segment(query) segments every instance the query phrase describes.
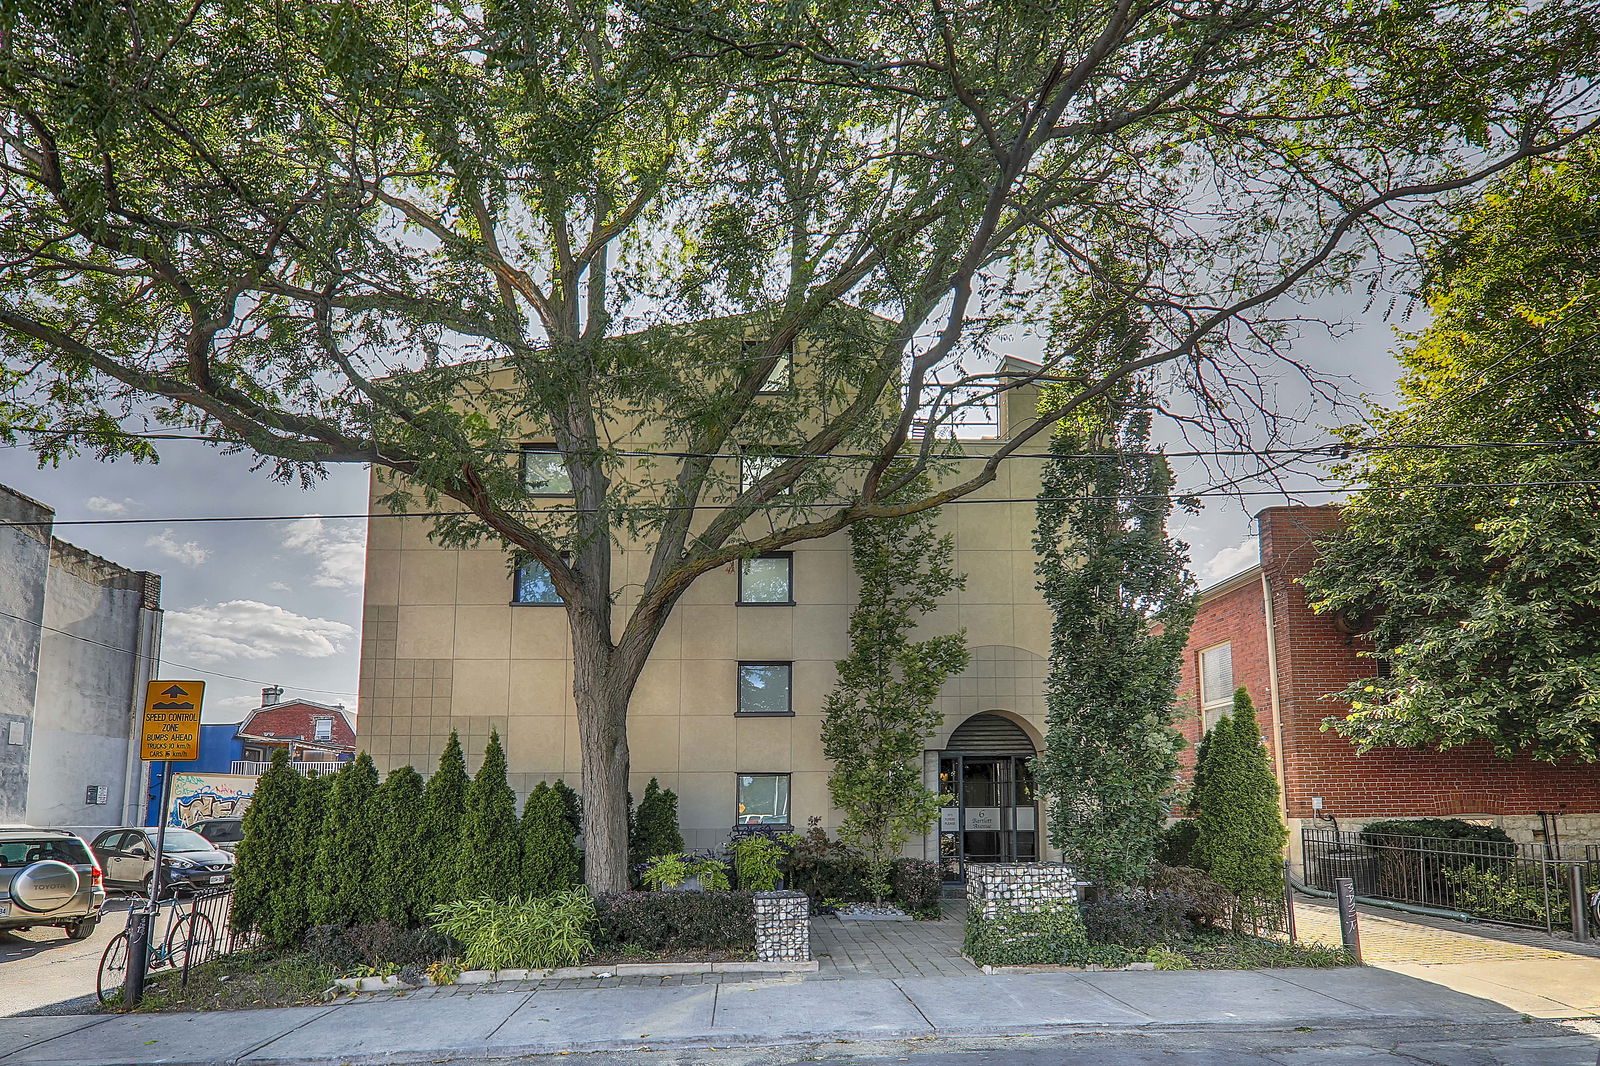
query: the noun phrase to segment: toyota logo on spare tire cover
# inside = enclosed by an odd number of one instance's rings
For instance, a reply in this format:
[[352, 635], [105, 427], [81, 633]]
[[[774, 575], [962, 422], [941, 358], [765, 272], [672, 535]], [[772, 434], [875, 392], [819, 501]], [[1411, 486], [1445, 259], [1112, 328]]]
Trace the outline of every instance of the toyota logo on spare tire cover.
[[80, 885], [79, 874], [70, 866], [57, 860], [43, 860], [27, 866], [13, 877], [10, 888], [11, 899], [26, 910], [41, 913], [59, 908], [70, 902], [77, 893]]

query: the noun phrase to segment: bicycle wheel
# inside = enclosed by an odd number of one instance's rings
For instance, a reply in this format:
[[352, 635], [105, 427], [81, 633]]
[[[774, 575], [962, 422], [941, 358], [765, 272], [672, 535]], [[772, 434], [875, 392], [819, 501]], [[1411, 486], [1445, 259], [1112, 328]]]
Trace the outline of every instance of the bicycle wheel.
[[209, 960], [214, 952], [217, 939], [214, 924], [204, 913], [191, 913], [183, 916], [173, 923], [165, 943], [165, 955], [168, 966], [180, 970], [187, 966], [197, 966]]
[[129, 935], [124, 931], [113, 936], [101, 957], [97, 978], [97, 998], [100, 1003], [105, 1003], [122, 993], [129, 962]]

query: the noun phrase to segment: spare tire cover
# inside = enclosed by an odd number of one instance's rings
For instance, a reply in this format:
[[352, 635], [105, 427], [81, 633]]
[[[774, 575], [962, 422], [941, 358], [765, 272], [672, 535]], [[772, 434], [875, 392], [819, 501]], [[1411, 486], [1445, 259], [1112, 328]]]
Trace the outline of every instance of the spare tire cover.
[[25, 867], [13, 876], [10, 887], [11, 899], [24, 909], [37, 913], [44, 913], [66, 906], [79, 892], [80, 879], [76, 870], [65, 863], [54, 860], [43, 860]]

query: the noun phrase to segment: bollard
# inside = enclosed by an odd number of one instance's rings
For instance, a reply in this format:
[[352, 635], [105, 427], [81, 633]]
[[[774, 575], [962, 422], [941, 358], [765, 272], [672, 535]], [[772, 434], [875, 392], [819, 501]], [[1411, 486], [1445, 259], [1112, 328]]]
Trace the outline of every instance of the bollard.
[[1290, 862], [1286, 860], [1283, 864], [1284, 880], [1284, 897], [1286, 924], [1286, 931], [1289, 943], [1293, 945], [1297, 940], [1296, 924], [1295, 919], [1292, 875]]
[[1348, 877], [1336, 878], [1335, 884], [1343, 945], [1350, 954], [1354, 962], [1359, 965], [1362, 961], [1356, 905], [1354, 883], [1353, 879]]
[[1590, 938], [1590, 931], [1588, 927], [1588, 899], [1584, 875], [1584, 867], [1576, 863], [1568, 867], [1568, 878], [1569, 900], [1573, 940], [1580, 943], [1587, 942]]
[[127, 948], [127, 968], [124, 980], [122, 1006], [126, 1008], [137, 1007], [142, 1000], [148, 962], [149, 943], [154, 917], [148, 910], [141, 909], [137, 919], [130, 927]]

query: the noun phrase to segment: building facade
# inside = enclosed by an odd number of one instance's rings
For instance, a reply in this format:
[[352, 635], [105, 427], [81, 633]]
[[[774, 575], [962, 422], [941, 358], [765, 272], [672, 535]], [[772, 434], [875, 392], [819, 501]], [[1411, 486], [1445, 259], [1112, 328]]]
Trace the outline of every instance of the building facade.
[[[835, 682], [835, 662], [848, 653], [848, 622], [858, 594], [845, 533], [702, 575], [674, 609], [638, 683], [628, 713], [632, 792], [638, 797], [651, 777], [678, 793], [680, 825], [690, 848], [720, 846], [740, 824], [835, 827], [820, 733], [823, 703]], [[493, 729], [505, 740], [511, 784], [523, 797], [539, 782], [561, 778], [579, 788], [581, 769], [566, 612], [540, 573], [516, 572], [501, 549], [452, 550], [430, 542], [426, 520], [376, 517], [369, 523], [360, 687], [359, 743], [385, 769], [406, 764], [431, 773], [451, 731], [458, 730], [473, 769]], [[908, 847], [909, 854], [960, 861], [1047, 858], [1040, 811], [1025, 763], [1042, 744], [1049, 615], [1035, 586], [1032, 541], [1039, 461], [1021, 459], [1003, 463], [998, 481], [939, 514], [940, 526], [954, 536], [956, 568], [968, 576], [965, 589], [948, 597], [926, 624], [926, 633], [965, 630], [972, 664], [948, 682], [938, 701], [944, 724], [927, 742], [924, 778], [953, 798], [938, 827]], [[618, 616], [632, 608], [649, 556], [625, 544], [614, 550]], [[1019, 394], [1010, 411], [1029, 414], [1037, 397]], [[386, 485], [374, 479], [371, 511], [381, 512]], [[968, 452], [981, 455], [994, 442], [963, 441]]]
[[18, 524], [0, 526], [0, 822], [22, 822], [42, 826], [84, 826], [133, 824], [143, 816], [144, 782], [136, 744], [146, 682], [154, 676], [159, 660], [161, 628], [160, 576], [126, 568], [52, 537], [53, 509], [0, 485], [0, 521]]
[[282, 687], [263, 688], [262, 705], [254, 709], [235, 729], [234, 736], [241, 752], [230, 768], [234, 774], [259, 774], [264, 772], [277, 750], [287, 750], [291, 762], [302, 771], [329, 772], [352, 758], [356, 749], [356, 728], [352, 716], [342, 704], [330, 705], [300, 699], [284, 700]]
[[1202, 592], [1184, 660], [1180, 693], [1194, 713], [1183, 724], [1190, 745], [1231, 705], [1232, 690], [1241, 685], [1250, 692], [1280, 781], [1293, 861], [1299, 863], [1301, 826], [1356, 829], [1370, 821], [1398, 817], [1450, 817], [1496, 824], [1518, 841], [1557, 840], [1569, 845], [1600, 842], [1600, 765], [1498, 758], [1485, 742], [1440, 752], [1425, 748], [1380, 750], [1361, 755], [1350, 742], [1322, 726], [1327, 718], [1349, 713], [1349, 706], [1325, 697], [1373, 673], [1374, 663], [1359, 656], [1371, 644], [1331, 616], [1312, 613], [1301, 580], [1316, 559], [1316, 541], [1338, 529], [1338, 507], [1271, 507], [1256, 516], [1261, 563]]

